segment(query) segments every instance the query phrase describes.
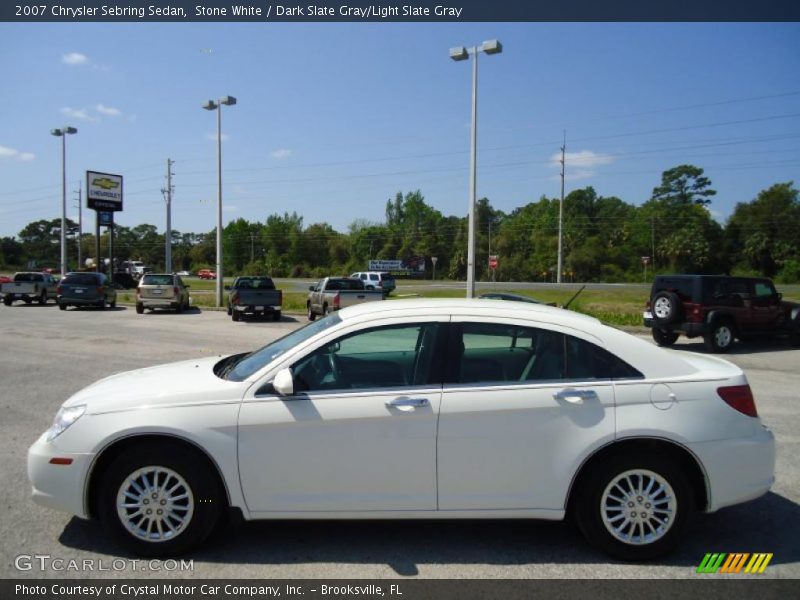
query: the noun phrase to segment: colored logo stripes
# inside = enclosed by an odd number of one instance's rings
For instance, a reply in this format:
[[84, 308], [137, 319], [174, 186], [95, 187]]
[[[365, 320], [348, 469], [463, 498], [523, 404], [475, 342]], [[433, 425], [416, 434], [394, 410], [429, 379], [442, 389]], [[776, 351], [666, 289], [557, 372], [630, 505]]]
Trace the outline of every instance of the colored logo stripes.
[[704, 574], [715, 573], [733, 573], [737, 574], [741, 572], [749, 574], [763, 573], [773, 556], [773, 553], [707, 553], [695, 572]]

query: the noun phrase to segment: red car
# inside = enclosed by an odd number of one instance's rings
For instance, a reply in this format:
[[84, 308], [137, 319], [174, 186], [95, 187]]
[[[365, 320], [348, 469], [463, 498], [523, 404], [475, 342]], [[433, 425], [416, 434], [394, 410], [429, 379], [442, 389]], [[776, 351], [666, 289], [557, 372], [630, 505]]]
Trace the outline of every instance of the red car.
[[216, 279], [216, 272], [212, 270], [208, 269], [200, 269], [197, 274], [201, 279]]
[[5, 283], [9, 283], [13, 282], [13, 278], [4, 275], [0, 275], [0, 284]]

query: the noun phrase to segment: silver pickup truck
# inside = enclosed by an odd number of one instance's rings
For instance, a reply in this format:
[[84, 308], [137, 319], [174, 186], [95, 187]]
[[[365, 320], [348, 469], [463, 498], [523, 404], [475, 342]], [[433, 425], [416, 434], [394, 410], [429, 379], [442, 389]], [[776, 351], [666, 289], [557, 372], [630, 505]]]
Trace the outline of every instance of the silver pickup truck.
[[328, 277], [310, 286], [307, 302], [307, 311], [309, 321], [316, 320], [317, 315], [325, 316], [330, 312], [353, 305], [371, 301], [383, 300], [384, 296], [382, 290], [365, 290], [364, 282], [359, 279], [336, 277]]
[[19, 272], [14, 275], [12, 282], [2, 284], [0, 291], [3, 295], [3, 301], [6, 306], [11, 306], [15, 300], [22, 300], [29, 305], [34, 300], [43, 305], [50, 299], [56, 299], [58, 280], [48, 273], [30, 272]]

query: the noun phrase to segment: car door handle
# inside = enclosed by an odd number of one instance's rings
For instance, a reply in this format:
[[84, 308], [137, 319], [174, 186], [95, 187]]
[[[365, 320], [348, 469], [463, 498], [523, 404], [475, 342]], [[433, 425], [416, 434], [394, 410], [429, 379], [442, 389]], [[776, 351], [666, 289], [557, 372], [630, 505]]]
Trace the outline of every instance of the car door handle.
[[427, 406], [430, 404], [427, 398], [414, 398], [401, 397], [385, 401], [385, 406], [392, 408], [415, 408]]
[[585, 400], [596, 400], [598, 397], [596, 391], [589, 389], [581, 389], [567, 388], [553, 394], [553, 398], [557, 400], [565, 400], [572, 403], [579, 403]]

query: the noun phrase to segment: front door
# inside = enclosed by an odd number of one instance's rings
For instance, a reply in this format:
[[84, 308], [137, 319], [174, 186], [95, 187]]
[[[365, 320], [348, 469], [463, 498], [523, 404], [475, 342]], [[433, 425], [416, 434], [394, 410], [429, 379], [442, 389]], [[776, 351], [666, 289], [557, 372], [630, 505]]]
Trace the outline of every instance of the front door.
[[241, 483], [249, 510], [256, 513], [293, 512], [435, 511], [436, 505], [436, 427], [441, 397], [441, 386], [435, 346], [440, 325], [433, 321], [413, 324], [380, 326], [348, 334], [314, 349], [292, 365], [296, 395], [282, 398], [274, 394], [244, 399], [239, 419], [239, 458]]

